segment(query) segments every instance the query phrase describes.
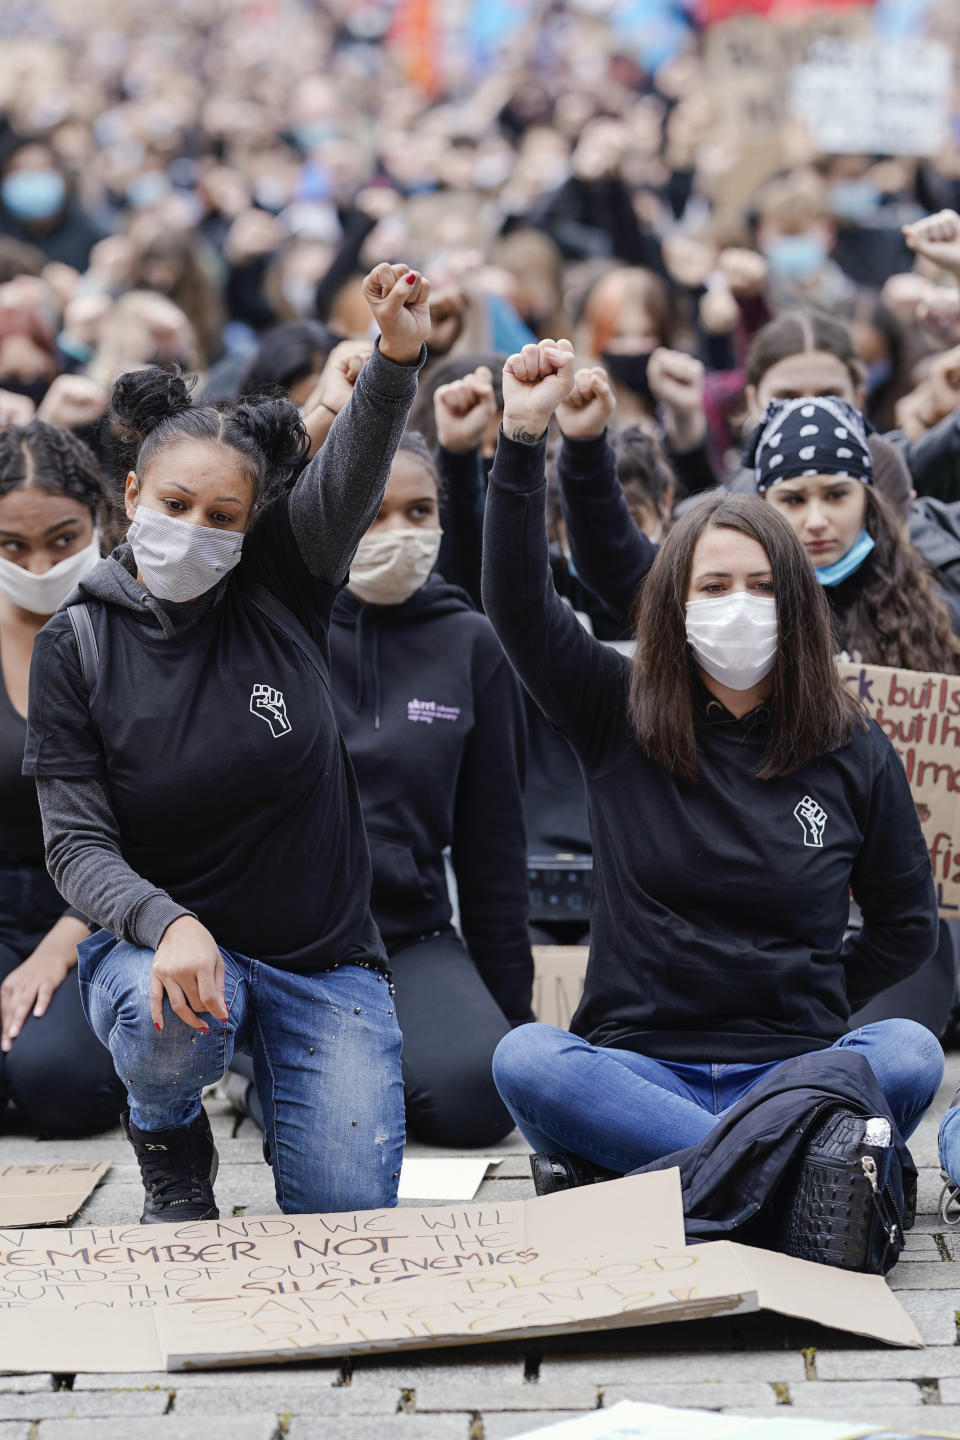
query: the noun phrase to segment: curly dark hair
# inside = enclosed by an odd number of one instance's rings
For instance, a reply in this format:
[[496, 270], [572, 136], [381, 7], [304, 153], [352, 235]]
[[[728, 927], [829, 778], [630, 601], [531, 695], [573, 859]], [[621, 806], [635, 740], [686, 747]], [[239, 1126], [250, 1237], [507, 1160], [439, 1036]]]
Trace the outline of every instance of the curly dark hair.
[[89, 509], [95, 522], [104, 522], [108, 509], [108, 497], [97, 460], [91, 449], [71, 431], [35, 420], [26, 425], [0, 429], [0, 497], [27, 484], [53, 494], [61, 494], [79, 502]]
[[875, 541], [873, 550], [856, 573], [827, 593], [839, 648], [867, 663], [952, 674], [960, 674], [960, 643], [953, 632], [949, 611], [937, 595], [928, 571], [888, 500], [873, 486], [867, 486], [865, 527]]
[[153, 366], [120, 375], [113, 388], [109, 417], [118, 441], [122, 473], [144, 470], [154, 456], [167, 445], [185, 439], [207, 440], [234, 449], [243, 459], [253, 488], [255, 504], [262, 505], [283, 491], [299, 471], [310, 444], [299, 410], [288, 400], [274, 397], [239, 401], [220, 407], [193, 404], [191, 394], [196, 378], [185, 379], [179, 371]]

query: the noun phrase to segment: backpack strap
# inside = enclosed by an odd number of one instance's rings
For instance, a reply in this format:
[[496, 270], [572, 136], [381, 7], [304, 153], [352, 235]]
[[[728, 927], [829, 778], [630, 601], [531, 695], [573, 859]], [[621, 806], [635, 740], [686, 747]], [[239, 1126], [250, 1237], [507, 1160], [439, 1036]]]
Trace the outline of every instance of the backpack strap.
[[[329, 672], [320, 648], [294, 614], [270, 591], [258, 582], [253, 582], [246, 587], [251, 601], [277, 625], [304, 655], [319, 676], [325, 688], [329, 691]], [[80, 662], [83, 683], [89, 695], [97, 678], [100, 660], [98, 646], [89, 608], [85, 602], [78, 602], [68, 607], [66, 612], [75, 636]]]
[[99, 669], [99, 651], [89, 608], [86, 603], [78, 602], [67, 607], [66, 612], [75, 636], [80, 662], [83, 683], [89, 695], [96, 681]]
[[317, 673], [328, 693], [330, 688], [329, 669], [320, 647], [295, 615], [274, 593], [258, 582], [248, 582], [246, 588], [250, 599], [254, 605], [270, 618], [303, 654]]

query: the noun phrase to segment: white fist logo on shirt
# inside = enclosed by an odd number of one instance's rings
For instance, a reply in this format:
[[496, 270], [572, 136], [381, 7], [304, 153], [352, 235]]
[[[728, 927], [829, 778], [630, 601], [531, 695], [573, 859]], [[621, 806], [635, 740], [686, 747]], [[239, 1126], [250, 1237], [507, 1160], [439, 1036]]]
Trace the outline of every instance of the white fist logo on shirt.
[[793, 813], [803, 828], [804, 834], [804, 845], [813, 848], [823, 848], [823, 832], [828, 818], [826, 813], [818, 803], [810, 796], [806, 795], [797, 805]]
[[281, 692], [265, 684], [254, 684], [250, 700], [250, 712], [269, 724], [273, 738], [279, 738], [291, 732], [292, 726], [287, 716], [284, 696]]

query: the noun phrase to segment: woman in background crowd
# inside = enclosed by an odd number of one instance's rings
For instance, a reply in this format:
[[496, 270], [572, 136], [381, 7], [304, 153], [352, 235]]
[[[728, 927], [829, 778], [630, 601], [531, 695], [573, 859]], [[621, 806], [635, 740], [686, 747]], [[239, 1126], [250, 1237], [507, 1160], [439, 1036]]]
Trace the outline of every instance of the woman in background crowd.
[[[334, 610], [330, 641], [336, 713], [357, 777], [373, 865], [372, 910], [387, 949], [397, 993], [397, 1010], [404, 1039], [403, 1062], [408, 1126], [415, 1137], [441, 1145], [482, 1146], [498, 1141], [513, 1125], [493, 1086], [490, 1063], [497, 1044], [510, 1027], [531, 1019], [532, 961], [526, 932], [527, 878], [523, 807], [523, 724], [518, 685], [486, 619], [474, 611], [462, 593], [432, 571], [440, 546], [438, 475], [433, 458], [419, 435], [408, 433], [400, 443], [379, 513], [359, 545], [347, 585]], [[450, 855], [462, 941], [453, 929], [444, 857]]]
[[4, 1128], [3, 1111], [11, 1102], [30, 1129], [51, 1136], [76, 1138], [115, 1126], [123, 1105], [123, 1091], [108, 1054], [90, 1030], [83, 1013], [77, 976], [77, 945], [90, 934], [83, 915], [64, 904], [44, 866], [43, 836], [35, 783], [21, 774], [27, 727], [28, 679], [36, 634], [78, 582], [98, 561], [106, 501], [95, 458], [85, 445], [68, 432], [37, 422], [0, 431], [0, 981], [0, 1129]]

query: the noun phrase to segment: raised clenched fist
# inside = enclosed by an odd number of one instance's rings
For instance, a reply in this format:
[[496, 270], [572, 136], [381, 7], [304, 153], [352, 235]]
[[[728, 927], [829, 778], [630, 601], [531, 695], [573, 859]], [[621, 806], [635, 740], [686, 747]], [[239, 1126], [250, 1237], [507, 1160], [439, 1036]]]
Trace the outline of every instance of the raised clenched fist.
[[566, 398], [558, 407], [557, 416], [562, 433], [566, 438], [583, 440], [596, 438], [603, 434], [615, 411], [616, 401], [606, 372], [601, 366], [577, 370], [573, 386]]
[[414, 364], [419, 357], [422, 344], [429, 339], [431, 326], [429, 309], [430, 283], [424, 276], [404, 265], [392, 265], [385, 262], [375, 267], [363, 280], [362, 290], [380, 331], [380, 351], [388, 358], [405, 365]]
[[438, 443], [448, 451], [462, 454], [476, 449], [497, 413], [497, 407], [491, 372], [487, 366], [480, 366], [475, 371], [459, 380], [438, 388], [434, 395], [434, 411]]
[[533, 443], [541, 439], [555, 410], [573, 388], [575, 373], [575, 361], [572, 343], [567, 340], [544, 339], [537, 344], [529, 344], [506, 360], [503, 373], [504, 410], [503, 429], [509, 438], [525, 443]]

